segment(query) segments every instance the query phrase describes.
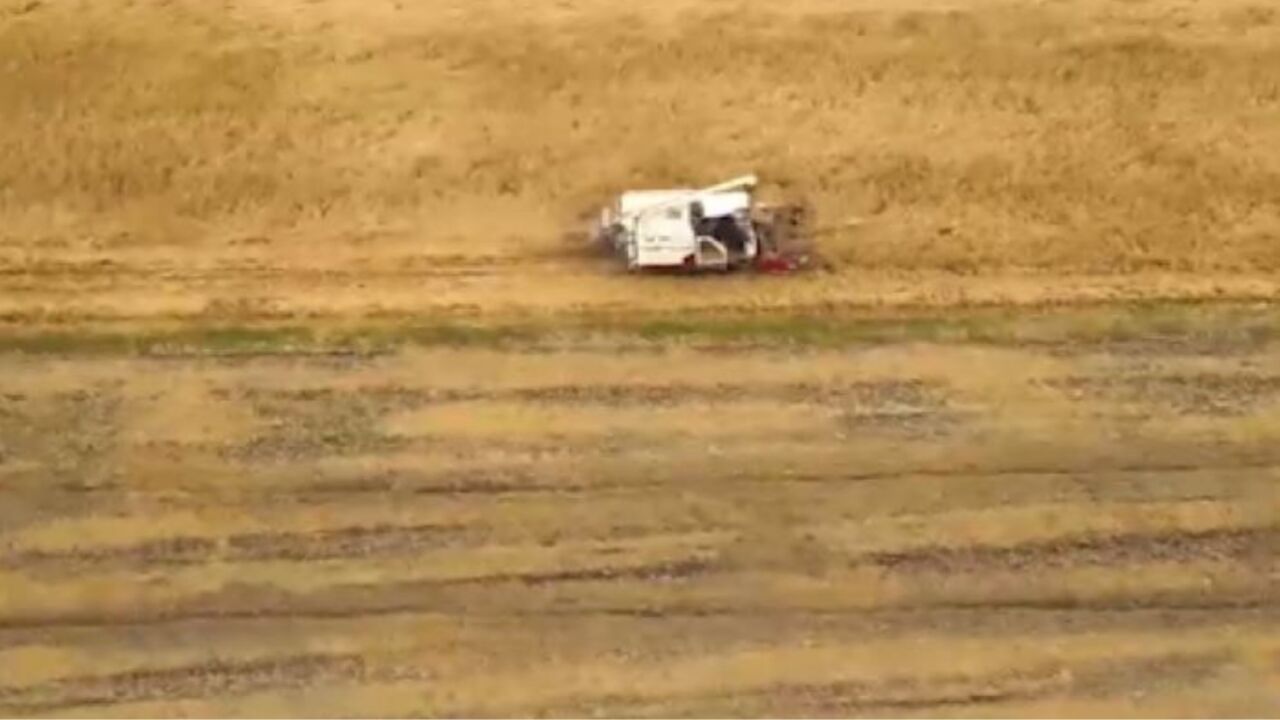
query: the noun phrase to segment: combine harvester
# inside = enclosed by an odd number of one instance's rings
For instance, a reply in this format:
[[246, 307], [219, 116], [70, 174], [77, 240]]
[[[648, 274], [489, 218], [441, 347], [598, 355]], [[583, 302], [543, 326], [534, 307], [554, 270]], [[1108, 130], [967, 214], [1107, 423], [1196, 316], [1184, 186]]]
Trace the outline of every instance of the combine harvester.
[[765, 206], [756, 204], [754, 191], [759, 179], [753, 174], [701, 189], [641, 190], [623, 192], [612, 205], [602, 210], [594, 239], [624, 260], [628, 271], [665, 270], [726, 272], [747, 269], [768, 272], [790, 272], [808, 265], [807, 212], [797, 205]]

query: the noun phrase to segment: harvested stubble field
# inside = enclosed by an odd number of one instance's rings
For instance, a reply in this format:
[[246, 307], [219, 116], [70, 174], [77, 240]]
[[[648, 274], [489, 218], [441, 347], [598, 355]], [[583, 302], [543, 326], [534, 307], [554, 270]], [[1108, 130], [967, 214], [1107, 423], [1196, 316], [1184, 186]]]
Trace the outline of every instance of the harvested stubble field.
[[1280, 709], [1280, 584], [1277, 476], [1280, 454], [1280, 353], [1242, 346], [1216, 355], [1147, 347], [1117, 354], [1108, 344], [1070, 353], [1005, 346], [891, 344], [842, 349], [638, 346], [597, 346], [415, 347], [384, 355], [198, 355], [8, 356], [0, 373], [1, 505], [0, 709], [10, 714], [95, 715], [812, 715], [1271, 714]]
[[[1271, 304], [1280, 289], [1280, 13], [1265, 2], [1164, 0], [999, 3], [983, 0], [609, 1], [385, 0], [0, 0], [0, 714], [76, 716], [655, 715], [1280, 715], [1280, 312]], [[627, 185], [710, 182], [743, 169], [760, 171], [778, 195], [810, 199], [826, 222], [864, 221], [822, 238], [829, 271], [790, 278], [638, 278], [623, 276], [572, 244], [580, 210]]]

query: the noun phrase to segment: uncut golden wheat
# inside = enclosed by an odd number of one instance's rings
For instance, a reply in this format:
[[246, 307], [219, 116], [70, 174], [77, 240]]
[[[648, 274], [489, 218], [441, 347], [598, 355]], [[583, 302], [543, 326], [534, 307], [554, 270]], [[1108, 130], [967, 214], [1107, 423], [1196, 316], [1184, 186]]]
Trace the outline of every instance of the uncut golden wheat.
[[192, 246], [221, 235], [375, 229], [419, 236], [439, 249], [482, 241], [547, 248], [581, 208], [626, 185], [702, 182], [747, 169], [759, 171], [785, 194], [810, 198], [827, 220], [872, 217], [862, 229], [827, 237], [828, 251], [851, 266], [992, 271], [1014, 267], [1086, 272], [1156, 268], [1256, 271], [1280, 267], [1280, 121], [1280, 16], [1263, 6], [1229, 1], [1207, 7], [1173, 2], [996, 5], [975, 0], [958, 3], [705, 3], [653, 0], [624, 5], [592, 1], [509, 4], [373, 0], [170, 2], [0, 0], [0, 241], [61, 243], [95, 234]]

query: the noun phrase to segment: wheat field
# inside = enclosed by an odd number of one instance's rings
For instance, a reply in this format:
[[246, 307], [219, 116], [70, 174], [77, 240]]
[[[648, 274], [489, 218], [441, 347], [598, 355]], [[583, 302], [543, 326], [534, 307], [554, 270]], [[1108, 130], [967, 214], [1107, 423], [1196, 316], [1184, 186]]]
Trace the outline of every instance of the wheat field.
[[[632, 0], [0, 0], [0, 715], [73, 717], [710, 716], [1236, 717], [1280, 715], [1280, 50], [1280, 10], [1265, 0]], [[811, 202], [820, 221], [823, 270], [784, 277], [632, 277], [581, 247], [584, 213], [624, 187], [709, 182], [758, 171], [771, 198]]]
[[771, 195], [811, 202], [829, 227], [820, 248], [837, 272], [786, 286], [726, 283], [698, 292], [707, 302], [746, 305], [871, 304], [910, 291], [909, 303], [1030, 302], [1096, 297], [1274, 297], [1280, 211], [1280, 16], [1265, 2], [1171, 0], [1002, 3], [979, 0], [891, 2], [807, 0], [792, 3], [568, 0], [516, 3], [389, 0], [106, 0], [3, 0], [0, 13], [0, 257], [4, 265], [3, 315], [11, 320], [190, 315], [240, 302], [239, 314], [360, 315], [492, 307], [566, 309], [681, 298], [682, 289], [650, 293], [587, 264], [567, 237], [582, 229], [581, 215], [623, 187], [712, 182], [747, 169], [761, 174]]

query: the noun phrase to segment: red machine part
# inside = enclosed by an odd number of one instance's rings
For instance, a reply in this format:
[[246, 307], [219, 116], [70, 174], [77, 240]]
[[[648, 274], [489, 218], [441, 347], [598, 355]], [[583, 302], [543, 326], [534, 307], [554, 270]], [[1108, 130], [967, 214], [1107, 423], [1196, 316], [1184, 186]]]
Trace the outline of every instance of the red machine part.
[[795, 263], [779, 255], [772, 254], [770, 255], [762, 255], [758, 257], [756, 264], [757, 269], [761, 272], [776, 274], [788, 273], [796, 269]]

